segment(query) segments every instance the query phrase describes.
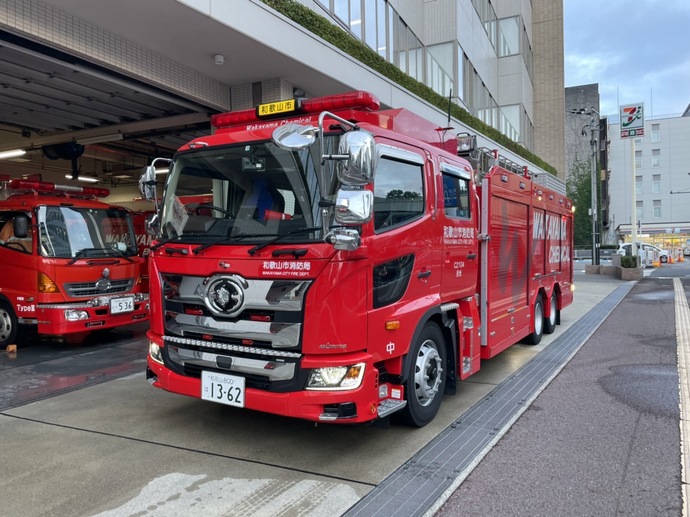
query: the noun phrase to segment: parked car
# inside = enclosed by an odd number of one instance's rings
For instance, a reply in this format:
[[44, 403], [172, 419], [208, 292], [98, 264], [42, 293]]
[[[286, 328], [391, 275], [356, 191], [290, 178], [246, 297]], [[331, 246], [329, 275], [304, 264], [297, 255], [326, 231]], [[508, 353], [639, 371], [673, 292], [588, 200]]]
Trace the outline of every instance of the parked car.
[[[642, 258], [644, 258], [648, 252], [652, 253], [657, 250], [659, 254], [659, 259], [661, 263], [667, 263], [669, 254], [667, 250], [663, 249], [651, 244], [645, 243], [637, 243], [638, 255]], [[621, 255], [631, 255], [631, 243], [623, 243], [625, 244], [620, 244], [617, 253]]]

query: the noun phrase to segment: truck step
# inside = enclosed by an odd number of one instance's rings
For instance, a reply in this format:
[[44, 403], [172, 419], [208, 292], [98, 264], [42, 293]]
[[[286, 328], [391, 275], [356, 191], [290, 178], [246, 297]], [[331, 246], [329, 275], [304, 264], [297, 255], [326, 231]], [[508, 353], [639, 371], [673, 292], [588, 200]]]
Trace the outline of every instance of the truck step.
[[406, 406], [407, 402], [406, 400], [402, 400], [386, 399], [381, 402], [378, 407], [378, 417], [383, 418], [393, 413], [402, 409]]

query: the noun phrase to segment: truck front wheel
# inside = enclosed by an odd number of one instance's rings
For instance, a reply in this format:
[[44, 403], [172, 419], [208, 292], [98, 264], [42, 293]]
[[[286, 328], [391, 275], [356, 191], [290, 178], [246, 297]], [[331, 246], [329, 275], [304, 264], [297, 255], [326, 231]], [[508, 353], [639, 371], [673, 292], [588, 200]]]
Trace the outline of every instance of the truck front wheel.
[[0, 300], [0, 348], [6, 348], [7, 345], [14, 343], [17, 331], [18, 322], [10, 304], [3, 300]]
[[438, 412], [442, 399], [445, 387], [446, 377], [445, 367], [446, 353], [443, 334], [436, 324], [428, 322], [410, 351], [405, 389], [407, 404], [400, 416], [406, 424], [417, 427], [422, 427], [431, 422]]
[[533, 323], [534, 331], [524, 339], [525, 344], [536, 345], [541, 341], [544, 327], [544, 318], [543, 301], [541, 296], [538, 296], [535, 302], [533, 314]]

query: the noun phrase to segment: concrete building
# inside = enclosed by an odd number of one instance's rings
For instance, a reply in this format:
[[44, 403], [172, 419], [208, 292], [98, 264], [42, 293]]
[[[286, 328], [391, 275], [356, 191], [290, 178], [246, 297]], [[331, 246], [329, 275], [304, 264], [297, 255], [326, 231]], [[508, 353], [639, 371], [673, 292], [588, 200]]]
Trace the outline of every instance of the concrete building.
[[[77, 160], [80, 172], [114, 187], [113, 202], [130, 200], [141, 167], [157, 155], [170, 156], [183, 141], [207, 132], [210, 114], [300, 95], [316, 96], [363, 88], [377, 94], [384, 107], [406, 107], [444, 127], [448, 122], [458, 131], [476, 132], [458, 119], [448, 121], [446, 112], [307, 28], [306, 16], [296, 21], [273, 8], [269, 0], [116, 0], [105, 2], [81, 0], [0, 0], [0, 75], [4, 78], [0, 96], [0, 151], [25, 149], [25, 157], [3, 161], [3, 174], [16, 175], [41, 172], [51, 180], [73, 174], [76, 160], [53, 160], [45, 147], [77, 143], [86, 147]], [[563, 0], [299, 0], [301, 4], [360, 41], [388, 63], [457, 104], [541, 158], [565, 180], [563, 36]], [[543, 174], [541, 166], [504, 147], [500, 150], [509, 162]], [[487, 135], [478, 135], [479, 145], [490, 149], [503, 147]]]
[[[631, 139], [620, 139], [620, 124], [610, 124], [610, 155], [611, 231], [607, 238], [608, 242], [630, 240], [632, 223], [638, 223], [638, 239], [656, 244], [664, 248], [676, 248], [685, 246], [686, 239], [690, 238], [690, 143], [690, 110], [686, 110], [683, 116], [645, 120], [643, 137], [634, 139], [634, 160]], [[635, 188], [635, 210], [632, 206], [633, 188]]]

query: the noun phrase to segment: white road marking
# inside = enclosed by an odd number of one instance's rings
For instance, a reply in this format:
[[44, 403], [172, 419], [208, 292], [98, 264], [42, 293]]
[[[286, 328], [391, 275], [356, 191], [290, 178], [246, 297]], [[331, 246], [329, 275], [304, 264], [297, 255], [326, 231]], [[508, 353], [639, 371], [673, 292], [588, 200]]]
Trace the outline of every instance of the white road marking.
[[134, 498], [117, 508], [97, 514], [93, 517], [121, 517], [133, 515], [151, 517], [179, 517], [202, 516], [273, 517], [282, 515], [318, 517], [332, 517], [343, 513], [360, 499], [352, 488], [340, 483], [313, 480], [239, 479], [228, 478], [208, 480], [206, 475], [193, 475], [178, 473], [171, 473], [152, 480]]
[[688, 517], [688, 476], [690, 471], [690, 378], [688, 370], [690, 366], [690, 310], [683, 286], [679, 278], [674, 278], [675, 306], [676, 330], [678, 361], [680, 409], [681, 467], [681, 481], [683, 504], [682, 516]]

